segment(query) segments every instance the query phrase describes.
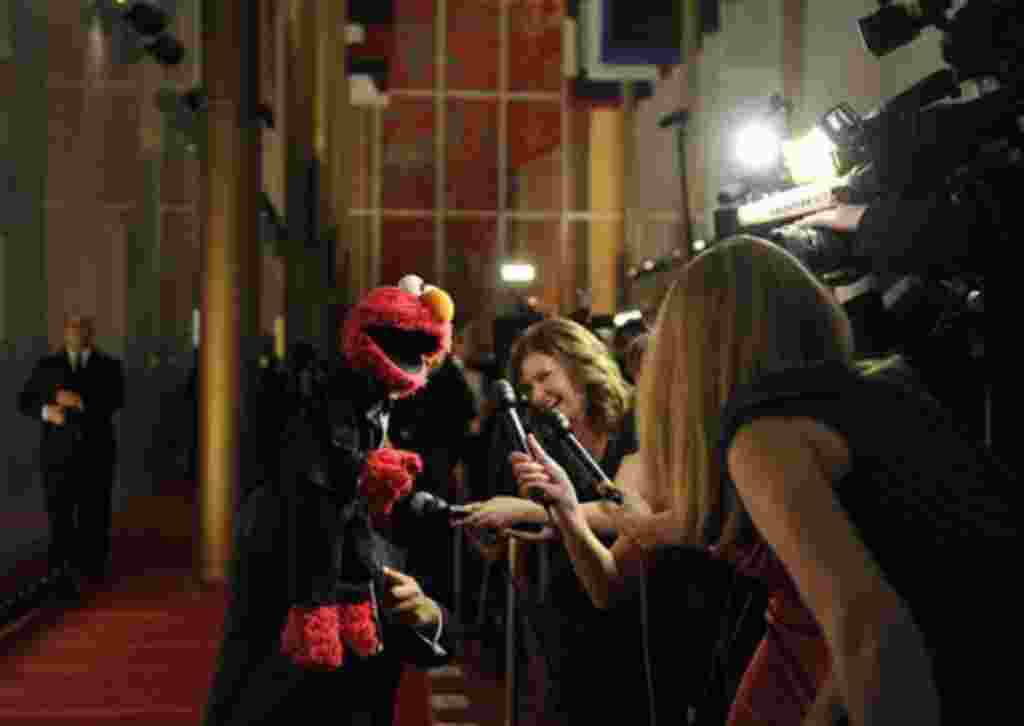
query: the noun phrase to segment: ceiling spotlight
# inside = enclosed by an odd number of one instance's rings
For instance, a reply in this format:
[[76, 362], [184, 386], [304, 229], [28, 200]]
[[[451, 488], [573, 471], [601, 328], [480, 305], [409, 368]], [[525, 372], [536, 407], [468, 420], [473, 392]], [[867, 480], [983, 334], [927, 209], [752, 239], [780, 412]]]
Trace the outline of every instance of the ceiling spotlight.
[[655, 262], [651, 259], [643, 261], [642, 266], [645, 271], [652, 271], [655, 267]]
[[[124, 18], [135, 31], [144, 36], [157, 36], [164, 32], [168, 23], [167, 13], [161, 8], [145, 2], [136, 1], [124, 13]], [[127, 3], [117, 3], [123, 6]]]

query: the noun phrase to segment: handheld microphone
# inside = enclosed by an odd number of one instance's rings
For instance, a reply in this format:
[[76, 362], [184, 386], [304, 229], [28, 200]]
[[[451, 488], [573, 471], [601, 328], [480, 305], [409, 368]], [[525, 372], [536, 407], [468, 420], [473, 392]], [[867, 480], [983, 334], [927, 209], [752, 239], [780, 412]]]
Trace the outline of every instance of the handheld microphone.
[[526, 433], [516, 409], [516, 395], [510, 382], [505, 379], [498, 379], [494, 385], [494, 391], [500, 405], [510, 419], [517, 442], [523, 453], [530, 454]]
[[598, 477], [599, 483], [597, 487], [598, 493], [601, 498], [611, 501], [619, 505], [623, 505], [623, 498], [621, 492], [614, 488], [600, 466], [578, 440], [572, 432], [570, 422], [562, 412], [556, 409], [549, 409], [548, 413], [555, 423], [555, 427], [561, 437], [566, 440], [591, 473]]
[[[494, 390], [501, 408], [507, 415], [511, 422], [518, 445], [522, 452], [532, 457], [525, 430], [516, 409], [516, 395], [511, 383], [505, 379], [498, 379], [494, 385]], [[531, 488], [528, 492], [529, 498], [545, 507], [548, 503], [547, 498], [542, 491], [536, 488]]]
[[442, 498], [425, 491], [417, 491], [410, 496], [408, 506], [411, 513], [419, 518], [430, 518], [434, 517], [452, 520], [461, 519], [469, 514], [465, 511], [452, 505]]

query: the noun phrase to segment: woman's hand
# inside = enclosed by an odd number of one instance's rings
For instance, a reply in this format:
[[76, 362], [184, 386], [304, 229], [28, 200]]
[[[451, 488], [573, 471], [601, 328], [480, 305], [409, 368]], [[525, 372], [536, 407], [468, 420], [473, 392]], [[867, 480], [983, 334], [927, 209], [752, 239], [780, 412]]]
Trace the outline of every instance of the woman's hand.
[[544, 504], [554, 507], [567, 514], [575, 513], [579, 507], [579, 502], [573, 485], [563, 468], [544, 451], [533, 434], [529, 434], [528, 441], [532, 454], [532, 458], [520, 452], [513, 452], [509, 458], [522, 495], [542, 500]]
[[497, 496], [485, 501], [468, 503], [459, 507], [459, 511], [468, 513], [466, 517], [456, 520], [453, 525], [481, 529], [504, 530], [521, 522], [538, 521], [544, 518], [544, 514], [534, 502], [519, 497], [503, 496]]
[[649, 509], [643, 510], [629, 506], [628, 498], [624, 507], [609, 507], [611, 517], [620, 536], [626, 536], [646, 551], [661, 547], [679, 544], [682, 540], [682, 531], [678, 520], [670, 510], [652, 514]]
[[801, 226], [820, 227], [842, 232], [852, 232], [856, 230], [867, 207], [862, 205], [839, 204], [832, 207], [807, 216], [797, 220], [794, 224]]

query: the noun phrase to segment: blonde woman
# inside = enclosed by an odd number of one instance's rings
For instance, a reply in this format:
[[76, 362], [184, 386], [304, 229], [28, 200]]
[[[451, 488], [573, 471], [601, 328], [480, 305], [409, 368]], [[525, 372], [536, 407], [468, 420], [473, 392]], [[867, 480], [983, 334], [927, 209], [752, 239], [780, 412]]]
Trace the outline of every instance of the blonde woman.
[[[998, 671], [987, 665], [990, 640], [1009, 619], [1000, 617], [1000, 579], [1016, 536], [1016, 520], [1002, 494], [1011, 478], [983, 448], [965, 439], [939, 404], [901, 380], [855, 367], [849, 321], [828, 291], [791, 255], [764, 241], [741, 236], [717, 245], [687, 265], [664, 300], [645, 360], [638, 399], [640, 451], [652, 494], [672, 504], [652, 518], [619, 516], [627, 533], [607, 549], [592, 533], [564, 471], [532, 440], [534, 459], [515, 453], [511, 458], [520, 487], [537, 487], [554, 501], [555, 518], [578, 575], [597, 605], [605, 605], [656, 545], [670, 541], [706, 548], [769, 585], [767, 633], [746, 671], [729, 716], [729, 724], [829, 722], [838, 708], [855, 724], [958, 723], [963, 714], [979, 715], [998, 701], [998, 691], [986, 684]], [[967, 561], [971, 566], [950, 572], [948, 563]]]

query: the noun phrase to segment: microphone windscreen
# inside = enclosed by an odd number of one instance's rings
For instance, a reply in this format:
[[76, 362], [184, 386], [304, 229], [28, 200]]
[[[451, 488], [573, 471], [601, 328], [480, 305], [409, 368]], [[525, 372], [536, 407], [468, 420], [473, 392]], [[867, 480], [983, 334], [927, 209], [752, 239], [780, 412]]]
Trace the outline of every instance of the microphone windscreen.
[[567, 432], [571, 429], [571, 425], [567, 417], [562, 412], [555, 408], [548, 409], [551, 418], [559, 430], [563, 432]]
[[493, 393], [498, 402], [507, 406], [514, 406], [516, 402], [516, 395], [513, 387], [509, 381], [505, 379], [498, 379], [493, 386]]
[[417, 491], [410, 497], [409, 504], [410, 511], [417, 516], [422, 516], [434, 514], [445, 511], [447, 509], [446, 505], [443, 501], [429, 493], [424, 491]]

